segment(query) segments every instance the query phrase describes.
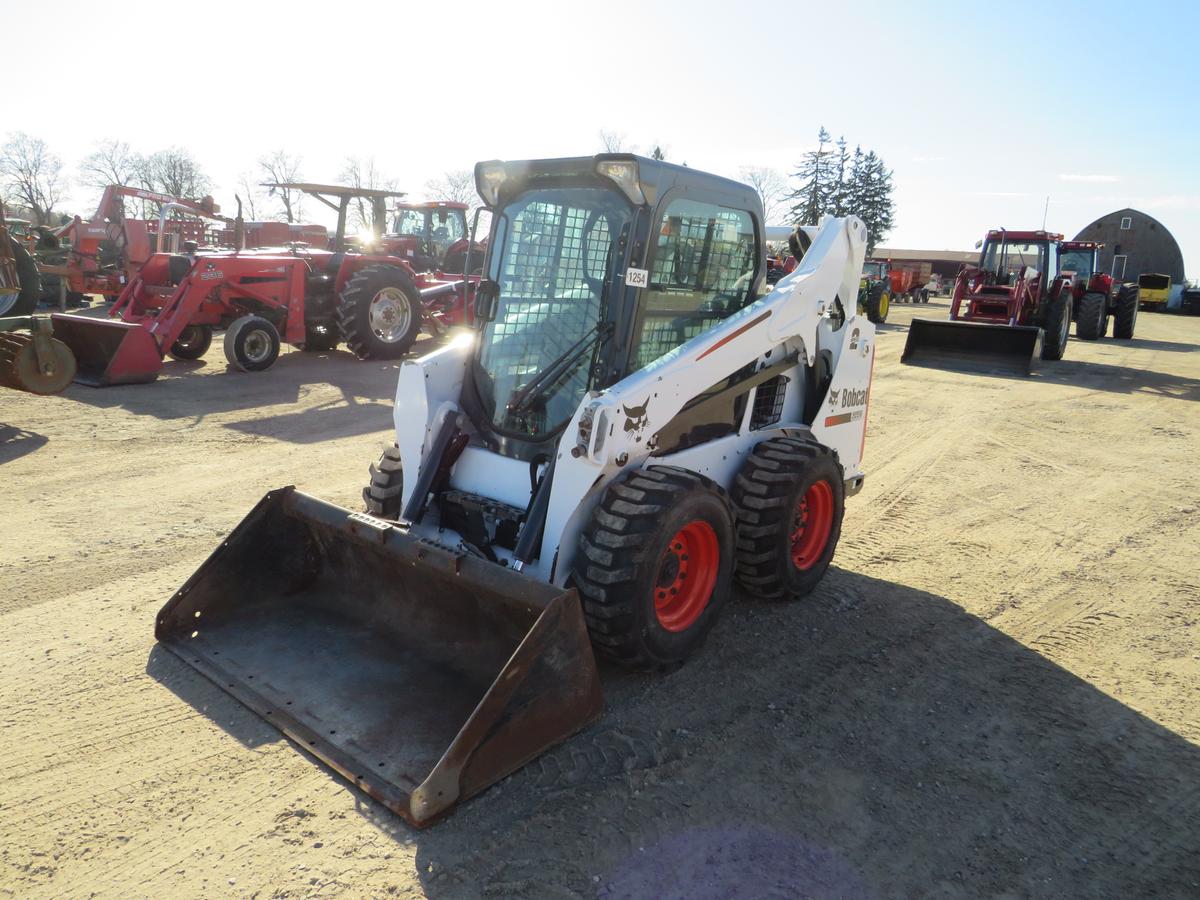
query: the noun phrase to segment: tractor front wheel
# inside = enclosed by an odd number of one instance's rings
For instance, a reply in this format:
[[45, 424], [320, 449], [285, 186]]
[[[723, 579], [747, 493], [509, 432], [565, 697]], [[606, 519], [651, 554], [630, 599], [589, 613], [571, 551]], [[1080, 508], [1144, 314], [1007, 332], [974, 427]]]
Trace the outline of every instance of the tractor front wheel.
[[769, 599], [795, 599], [810, 593], [821, 580], [832, 559], [839, 538], [844, 508], [844, 485], [842, 469], [833, 450], [813, 440], [785, 437], [766, 440], [756, 445], [737, 476], [732, 495], [737, 517], [738, 541], [736, 559], [736, 578], [750, 593]]
[[213, 336], [211, 328], [206, 325], [190, 325], [184, 328], [168, 352], [171, 357], [178, 360], [196, 360], [203, 356], [208, 350], [211, 345]]
[[1044, 337], [1041, 359], [1053, 361], [1062, 360], [1069, 337], [1071, 320], [1071, 294], [1064, 290], [1047, 303], [1045, 315], [1042, 321]]
[[581, 534], [572, 579], [578, 590], [592, 641], [598, 652], [628, 666], [660, 670], [675, 668], [696, 651], [703, 642], [728, 597], [733, 570], [734, 516], [727, 494], [712, 481], [692, 471], [676, 467], [656, 466], [633, 472], [608, 487]]
[[881, 284], [877, 284], [868, 294], [864, 307], [869, 321], [875, 324], [881, 324], [886, 322], [891, 302], [891, 293]]
[[32, 314], [36, 308], [42, 291], [40, 275], [34, 260], [20, 243], [10, 236], [9, 240], [13, 255], [19, 289], [18, 293], [0, 295], [0, 316], [23, 316]]
[[1107, 298], [1103, 293], [1090, 292], [1083, 295], [1080, 300], [1076, 315], [1076, 337], [1085, 340], [1095, 340], [1101, 337], [1105, 329], [1107, 310], [1106, 312]]
[[1124, 285], [1119, 289], [1114, 315], [1113, 338], [1127, 340], [1133, 338], [1138, 314], [1138, 290], [1136, 286]]
[[248, 315], [235, 320], [226, 331], [224, 339], [224, 351], [229, 364], [242, 371], [252, 372], [265, 370], [275, 363], [280, 351], [280, 336], [275, 326], [267, 319], [254, 315]]
[[399, 266], [381, 265], [365, 268], [351, 278], [341, 293], [338, 304], [338, 324], [349, 348], [360, 358], [395, 359], [404, 356], [416, 340], [421, 329], [423, 308], [419, 292], [411, 275]]

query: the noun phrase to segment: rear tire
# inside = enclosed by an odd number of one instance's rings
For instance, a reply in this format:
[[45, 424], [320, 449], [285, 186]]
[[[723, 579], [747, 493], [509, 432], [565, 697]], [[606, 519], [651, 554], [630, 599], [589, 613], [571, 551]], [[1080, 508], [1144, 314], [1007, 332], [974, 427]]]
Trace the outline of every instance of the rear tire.
[[756, 445], [735, 480], [732, 496], [737, 516], [736, 578], [751, 593], [767, 599], [795, 599], [811, 593], [827, 571], [839, 540], [844, 508], [844, 475], [834, 450], [816, 441], [797, 438], [773, 438]]
[[423, 309], [419, 292], [411, 275], [403, 269], [392, 265], [381, 265], [365, 268], [354, 275], [345, 286], [338, 301], [338, 324], [347, 345], [359, 358], [394, 359], [404, 356], [412, 346], [421, 330]]
[[213, 337], [211, 328], [206, 325], [190, 325], [185, 327], [168, 352], [171, 357], [178, 360], [195, 360], [201, 358], [208, 350], [211, 345]]
[[875, 324], [881, 324], [886, 322], [891, 303], [891, 295], [880, 282], [870, 289], [864, 307], [868, 320]]
[[1103, 335], [1106, 316], [1107, 297], [1103, 294], [1095, 292], [1088, 292], [1080, 300], [1076, 315], [1076, 336], [1083, 340], [1096, 340]]
[[1113, 333], [1113, 338], [1125, 340], [1132, 339], [1134, 335], [1138, 311], [1138, 291], [1135, 285], [1123, 285], [1119, 290], [1114, 316]]
[[280, 336], [274, 325], [267, 319], [254, 315], [248, 315], [235, 320], [226, 331], [224, 339], [224, 352], [229, 364], [242, 371], [248, 372], [263, 371], [275, 363], [280, 351]]
[[0, 316], [9, 316], [13, 317], [31, 315], [36, 310], [42, 291], [40, 274], [32, 257], [16, 239], [9, 236], [18, 282], [19, 292], [0, 300]]
[[700, 647], [728, 598], [732, 576], [735, 534], [733, 509], [725, 492], [712, 481], [690, 470], [663, 465], [635, 471], [608, 486], [581, 534], [572, 579], [580, 594], [591, 640], [599, 653], [627, 666], [665, 671], [677, 667]]
[[373, 516], [392, 521], [398, 521], [401, 515], [403, 475], [400, 453], [396, 444], [385, 449], [378, 462], [369, 467], [370, 481], [362, 493], [365, 511]]
[[338, 346], [341, 337], [336, 324], [332, 322], [325, 324], [306, 324], [305, 340], [300, 349], [306, 352], [328, 352], [334, 350]]
[[1055, 361], [1062, 360], [1069, 338], [1071, 319], [1071, 294], [1063, 289], [1058, 296], [1048, 302], [1042, 325], [1045, 332], [1041, 359]]

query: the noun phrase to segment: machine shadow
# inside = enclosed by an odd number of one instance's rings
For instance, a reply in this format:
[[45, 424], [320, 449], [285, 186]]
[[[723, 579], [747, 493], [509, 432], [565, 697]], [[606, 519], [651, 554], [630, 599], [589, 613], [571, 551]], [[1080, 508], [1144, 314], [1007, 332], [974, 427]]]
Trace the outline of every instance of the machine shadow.
[[1078, 386], [1103, 391], [1126, 394], [1137, 393], [1149, 393], [1164, 397], [1188, 401], [1200, 400], [1200, 379], [1145, 369], [1068, 359], [1056, 363], [1044, 364], [1035, 371], [1034, 377], [1040, 380], [1058, 384]]
[[285, 352], [267, 372], [249, 373], [223, 368], [218, 374], [191, 375], [195, 372], [210, 372], [218, 363], [211, 357], [202, 363], [169, 361], [158, 381], [152, 383], [98, 388], [72, 384], [65, 395], [71, 399], [101, 409], [120, 408], [139, 415], [149, 415], [166, 420], [181, 419], [203, 420], [205, 416], [297, 403], [306, 384], [327, 384], [339, 389], [348, 404], [389, 400], [394, 397], [399, 361], [361, 361], [345, 350], [325, 353]]
[[48, 438], [42, 434], [26, 430], [16, 426], [0, 423], [0, 465], [20, 458], [39, 449], [48, 442]]
[[816, 596], [801, 604], [734, 603], [699, 657], [668, 678], [604, 671], [608, 707], [600, 722], [480, 796], [428, 831], [414, 832], [375, 803], [364, 801], [359, 810], [400, 841], [416, 843], [417, 874], [430, 897], [469, 897], [486, 891], [630, 897], [889, 896], [1195, 896], [1200, 871], [1200, 749], [938, 595], [845, 571], [832, 570]]

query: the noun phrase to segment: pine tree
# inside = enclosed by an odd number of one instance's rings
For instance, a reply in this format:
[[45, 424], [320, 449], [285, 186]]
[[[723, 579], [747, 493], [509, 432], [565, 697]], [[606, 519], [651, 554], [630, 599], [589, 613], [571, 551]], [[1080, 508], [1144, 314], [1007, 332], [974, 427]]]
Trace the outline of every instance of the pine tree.
[[848, 210], [848, 192], [849, 184], [848, 179], [849, 173], [847, 168], [850, 157], [844, 136], [840, 136], [836, 143], [837, 154], [833, 164], [833, 189], [827, 211], [838, 217], [846, 216]]
[[793, 176], [801, 179], [801, 186], [787, 198], [794, 201], [791, 217], [799, 224], [816, 225], [826, 209], [833, 186], [832, 152], [828, 147], [832, 138], [822, 126], [819, 130], [817, 148], [806, 153]]
[[855, 188], [853, 192], [853, 207], [849, 210], [863, 220], [868, 232], [868, 253], [872, 253], [894, 227], [894, 203], [892, 199], [892, 173], [874, 151], [869, 151], [859, 162]]

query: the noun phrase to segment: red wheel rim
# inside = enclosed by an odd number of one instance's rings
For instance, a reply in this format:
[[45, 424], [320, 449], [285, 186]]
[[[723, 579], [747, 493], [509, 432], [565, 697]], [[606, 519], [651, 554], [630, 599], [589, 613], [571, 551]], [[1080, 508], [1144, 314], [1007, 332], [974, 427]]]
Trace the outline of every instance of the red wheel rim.
[[797, 505], [794, 513], [790, 540], [792, 561], [797, 569], [808, 570], [820, 560], [826, 549], [833, 526], [834, 496], [830, 484], [823, 479], [813, 483], [806, 491]]
[[715, 530], [705, 521], [695, 520], [681, 528], [671, 539], [660, 560], [654, 592], [655, 611], [659, 624], [668, 631], [681, 632], [694, 624], [706, 607], [712, 595], [720, 563], [719, 544]]

